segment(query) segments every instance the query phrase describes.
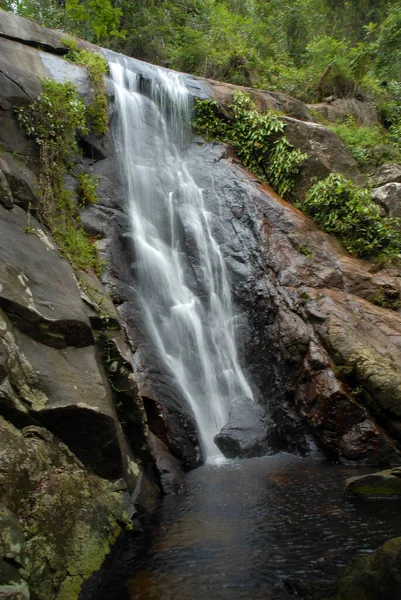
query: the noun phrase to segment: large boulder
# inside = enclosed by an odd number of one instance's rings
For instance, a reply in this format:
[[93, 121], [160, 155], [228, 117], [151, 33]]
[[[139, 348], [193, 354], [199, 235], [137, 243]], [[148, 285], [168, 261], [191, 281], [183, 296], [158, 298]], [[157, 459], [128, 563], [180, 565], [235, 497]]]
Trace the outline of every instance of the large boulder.
[[397, 537], [386, 542], [371, 554], [362, 554], [355, 557], [351, 562], [340, 574], [335, 582], [314, 582], [288, 579], [284, 581], [290, 594], [308, 600], [398, 600], [401, 596], [401, 538]]
[[383, 207], [388, 217], [401, 218], [401, 183], [397, 182], [391, 182], [377, 188], [372, 191], [372, 199], [378, 204]]
[[338, 98], [333, 100], [307, 105], [312, 115], [317, 115], [328, 121], [336, 123], [343, 121], [349, 117], [353, 117], [359, 126], [367, 126], [378, 123], [378, 114], [373, 104], [369, 102], [365, 102], [354, 98]]
[[392, 182], [401, 183], [401, 165], [393, 163], [389, 163], [380, 166], [371, 174], [370, 179], [372, 187], [380, 187]]
[[248, 458], [268, 454], [271, 450], [269, 440], [269, 431], [273, 426], [262, 407], [249, 398], [241, 397], [233, 400], [230, 406], [229, 414], [227, 423], [215, 437], [214, 441], [224, 455], [229, 458]]
[[396, 271], [372, 273], [367, 264], [350, 257], [333, 238], [318, 230], [311, 220], [283, 201], [266, 186], [261, 186], [218, 144], [193, 147], [188, 165], [197, 183], [204, 191], [205, 204], [209, 212], [213, 230], [218, 237], [231, 279], [235, 303], [242, 318], [239, 334], [246, 363], [251, 373], [257, 403], [267, 405], [275, 426], [274, 435], [279, 447], [306, 453], [309, 447], [304, 424], [330, 456], [345, 462], [357, 461], [369, 464], [400, 463], [397, 445], [383, 427], [397, 439], [397, 399], [401, 359], [401, 317], [387, 306], [395, 306], [400, 298], [400, 278]]
[[[8, 575], [8, 582], [3, 580], [0, 584], [0, 590], [5, 592], [15, 587], [15, 568], [20, 578], [20, 592], [27, 591], [27, 581], [32, 596], [44, 600], [73, 600], [77, 598], [83, 581], [99, 568], [110, 547], [124, 526], [129, 526], [130, 517], [123, 494], [115, 491], [113, 484], [89, 473], [69, 450], [47, 430], [36, 426], [28, 426], [21, 432], [0, 417], [0, 495], [7, 508], [0, 508], [0, 545], [1, 557], [14, 567]], [[29, 594], [20, 598], [29, 598]]]
[[324, 179], [331, 173], [340, 173], [358, 185], [364, 185], [364, 178], [358, 170], [357, 164], [341, 139], [333, 132], [320, 124], [303, 121], [288, 117], [281, 117], [286, 124], [285, 135], [288, 141], [295, 147], [307, 155], [307, 159], [303, 164], [297, 177], [294, 192], [299, 198], [303, 199], [311, 185], [311, 181], [315, 178], [319, 180]]

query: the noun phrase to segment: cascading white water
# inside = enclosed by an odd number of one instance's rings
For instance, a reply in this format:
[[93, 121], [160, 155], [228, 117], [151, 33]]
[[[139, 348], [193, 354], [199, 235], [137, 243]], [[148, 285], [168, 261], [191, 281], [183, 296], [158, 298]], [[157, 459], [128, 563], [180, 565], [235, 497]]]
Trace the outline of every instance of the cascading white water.
[[191, 110], [190, 96], [179, 74], [148, 65], [146, 77], [135, 72], [135, 61], [109, 52], [107, 56], [116, 94], [116, 114], [113, 120], [116, 143], [128, 192], [135, 251], [136, 287], [137, 299], [145, 319], [146, 332], [192, 410], [197, 424], [201, 446], [206, 459], [221, 455], [213, 439], [227, 421], [230, 401], [239, 396], [252, 397], [252, 392], [239, 363], [235, 339], [235, 321], [227, 272], [221, 251], [211, 232], [210, 215], [205, 208], [202, 191], [196, 184], [186, 168], [185, 151], [190, 132]]

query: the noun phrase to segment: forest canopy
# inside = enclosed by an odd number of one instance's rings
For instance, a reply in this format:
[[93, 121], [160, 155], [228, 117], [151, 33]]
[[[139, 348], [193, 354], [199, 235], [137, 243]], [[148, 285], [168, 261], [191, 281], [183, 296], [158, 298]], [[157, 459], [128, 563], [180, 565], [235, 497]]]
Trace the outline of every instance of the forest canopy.
[[149, 62], [198, 75], [242, 85], [283, 91], [307, 102], [319, 101], [326, 97], [353, 97], [374, 102], [385, 127], [397, 126], [400, 120], [401, 80], [401, 0], [119, 0], [0, 0], [0, 6], [51, 28], [55, 28]]

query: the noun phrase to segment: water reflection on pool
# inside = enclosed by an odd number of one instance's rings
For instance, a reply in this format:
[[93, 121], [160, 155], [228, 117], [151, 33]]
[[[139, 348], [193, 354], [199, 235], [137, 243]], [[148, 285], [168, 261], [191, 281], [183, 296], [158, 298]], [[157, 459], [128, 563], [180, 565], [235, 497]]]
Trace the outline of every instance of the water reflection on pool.
[[127, 538], [124, 548], [116, 558], [101, 585], [93, 594], [93, 600], [191, 600], [265, 599], [280, 600], [288, 597], [281, 581], [286, 577], [311, 579], [332, 578], [358, 552], [370, 552], [387, 539], [401, 534], [401, 504], [395, 500], [352, 500], [342, 497], [344, 478], [373, 470], [325, 464], [322, 460], [303, 459], [287, 454], [233, 462], [222, 465], [207, 465], [188, 473], [183, 493], [165, 498], [152, 522], [152, 532], [143, 536]]

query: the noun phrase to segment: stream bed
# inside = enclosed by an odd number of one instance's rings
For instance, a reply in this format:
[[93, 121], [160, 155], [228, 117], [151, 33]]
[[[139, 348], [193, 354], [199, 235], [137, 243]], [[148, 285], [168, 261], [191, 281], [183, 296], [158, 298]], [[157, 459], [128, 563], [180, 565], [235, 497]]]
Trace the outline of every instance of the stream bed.
[[229, 462], [219, 466], [205, 465], [187, 474], [183, 491], [175, 496], [166, 496], [153, 518], [148, 532], [138, 536], [128, 536], [106, 571], [92, 598], [98, 600], [252, 600], [256, 599], [275, 600], [290, 598], [281, 581], [287, 577], [309, 580], [334, 578], [357, 552], [369, 553], [391, 537], [401, 535], [401, 508], [398, 500], [368, 500], [350, 499], [343, 496], [344, 478], [373, 471], [374, 469], [329, 464], [321, 459], [304, 459], [288, 454]]

